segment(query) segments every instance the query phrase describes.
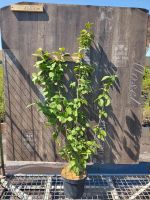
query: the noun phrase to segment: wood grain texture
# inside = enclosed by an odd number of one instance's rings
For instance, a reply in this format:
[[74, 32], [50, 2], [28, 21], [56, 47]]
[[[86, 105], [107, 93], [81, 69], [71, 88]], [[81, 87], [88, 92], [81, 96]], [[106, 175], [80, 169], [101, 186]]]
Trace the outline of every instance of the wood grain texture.
[[22, 4], [13, 4], [15, 5], [11, 5], [11, 11], [24, 12], [43, 12], [43, 4], [37, 4], [33, 5], [27, 4], [20, 5]]
[[147, 30], [147, 49], [149, 47], [150, 43], [150, 16], [148, 17]]
[[[141, 106], [140, 98], [141, 94], [141, 84], [146, 46], [147, 23], [148, 15], [144, 10], [138, 9], [88, 6], [66, 5], [54, 5], [44, 4], [44, 13], [12, 12], [9, 7], [4, 7], [1, 12], [2, 47], [4, 51], [5, 81], [6, 104], [8, 128], [7, 139], [7, 160], [61, 161], [58, 152], [58, 145], [51, 139], [52, 128], [45, 127], [44, 123], [46, 119], [38, 113], [35, 107], [26, 108], [27, 105], [33, 102], [37, 99], [42, 99], [40, 89], [31, 82], [31, 75], [34, 70], [32, 54], [37, 48], [42, 47], [44, 50], [55, 51], [60, 47], [65, 47], [67, 51], [71, 53], [75, 51], [77, 47], [76, 38], [86, 22], [94, 22], [95, 43], [91, 48], [88, 58], [95, 67], [95, 71], [96, 79], [92, 78], [95, 94], [89, 98], [91, 105], [89, 108], [89, 117], [92, 123], [97, 119], [93, 100], [97, 94], [96, 90], [101, 86], [96, 82], [105, 74], [117, 73], [119, 79], [116, 84], [114, 90], [110, 92], [112, 103], [109, 109], [109, 118], [106, 124], [109, 134], [108, 138], [109, 144], [109, 148], [106, 142], [104, 146], [104, 163], [130, 163], [138, 161], [139, 151], [139, 142], [141, 134], [141, 114], [140, 110]], [[100, 162], [101, 157], [98, 153], [95, 157], [96, 162]], [[63, 137], [61, 140], [63, 146]]]

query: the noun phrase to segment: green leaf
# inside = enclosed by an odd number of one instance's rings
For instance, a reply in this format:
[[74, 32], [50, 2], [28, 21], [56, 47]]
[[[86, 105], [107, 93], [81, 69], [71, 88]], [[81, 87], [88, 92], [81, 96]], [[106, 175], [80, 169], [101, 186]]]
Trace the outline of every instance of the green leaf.
[[72, 161], [69, 162], [69, 165], [70, 169], [77, 164], [76, 163], [73, 159]]
[[101, 129], [100, 132], [100, 134], [104, 136], [105, 138], [106, 136], [107, 135], [105, 130]]
[[106, 102], [106, 106], [110, 105], [111, 101], [110, 103], [110, 99], [107, 99]]
[[53, 132], [52, 135], [53, 139], [56, 140], [58, 136], [58, 132]]
[[103, 115], [106, 119], [108, 116], [109, 115], [105, 112], [104, 111]]
[[73, 118], [69, 116], [67, 119], [69, 122], [74, 120], [73, 119]]
[[55, 99], [59, 99], [61, 97], [58, 95], [54, 95], [51, 99], [51, 100]]
[[103, 81], [104, 81], [109, 79], [110, 81], [110, 76], [105, 76], [100, 80]]
[[37, 74], [39, 77], [42, 73], [42, 71], [39, 71]]
[[86, 127], [90, 127], [90, 124], [88, 123], [86, 123]]
[[62, 47], [58, 49], [60, 50], [58, 51], [64, 52], [66, 50], [64, 49], [66, 48]]
[[74, 139], [73, 138], [73, 136], [71, 135], [67, 135], [67, 139], [70, 140]]
[[78, 115], [78, 111], [76, 109], [74, 112], [73, 110], [73, 114], [76, 118]]
[[44, 94], [42, 95], [46, 96], [48, 93], [48, 91], [46, 91], [42, 93]]
[[105, 139], [106, 135], [107, 135], [105, 130], [101, 129], [100, 128], [98, 135], [97, 134], [98, 139], [102, 140], [103, 142]]
[[41, 57], [42, 56], [42, 52], [43, 52], [42, 48], [38, 48], [34, 54], [31, 54], [36, 57]]
[[59, 121], [59, 122], [64, 123], [68, 120], [64, 117], [62, 116], [57, 116], [57, 117]]
[[57, 121], [58, 120], [54, 117], [50, 117], [49, 116], [48, 121], [51, 125], [55, 125]]
[[70, 85], [71, 89], [72, 88], [76, 87], [76, 82], [72, 82]]
[[80, 127], [78, 125], [76, 128], [77, 131], [80, 131]]
[[102, 107], [103, 105], [104, 107], [104, 100], [103, 99], [99, 99], [98, 101], [98, 105]]
[[59, 104], [58, 103], [57, 108], [60, 112], [62, 110], [62, 106]]
[[91, 146], [92, 145], [92, 141], [87, 141], [88, 146]]
[[49, 77], [52, 78], [54, 77], [54, 73], [53, 72], [49, 72]]
[[41, 60], [36, 62], [36, 66], [38, 66], [44, 62], [44, 60]]
[[38, 48], [36, 51], [36, 53], [40, 53], [44, 50], [42, 48]]
[[86, 30], [87, 29], [90, 29], [92, 27], [93, 23], [87, 22], [85, 25]]
[[49, 66], [47, 67], [50, 68], [52, 70], [54, 70], [57, 64], [55, 61], [54, 63], [53, 63]]
[[33, 74], [32, 76], [32, 80], [35, 84], [37, 82], [38, 78], [36, 74]]
[[99, 110], [99, 117], [102, 118], [107, 118], [108, 116], [107, 111], [106, 113], [103, 109], [103, 111]]
[[68, 108], [67, 106], [66, 111], [68, 115], [72, 114], [72, 110], [69, 106]]

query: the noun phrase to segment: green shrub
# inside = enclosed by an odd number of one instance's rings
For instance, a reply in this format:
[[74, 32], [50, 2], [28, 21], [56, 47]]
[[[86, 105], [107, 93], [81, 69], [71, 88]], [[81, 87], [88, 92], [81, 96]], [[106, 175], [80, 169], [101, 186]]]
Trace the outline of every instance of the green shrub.
[[150, 120], [150, 67], [148, 66], [146, 66], [144, 70], [144, 73], [142, 85], [142, 95], [144, 100], [143, 111], [143, 121], [145, 118], [149, 118]]
[[[108, 115], [108, 106], [110, 106], [111, 100], [109, 94], [109, 90], [114, 84], [116, 79], [116, 75], [108, 75], [99, 80], [102, 86], [98, 91], [98, 93], [93, 102], [95, 106], [98, 117], [96, 125], [92, 126], [90, 124], [88, 116], [89, 116], [88, 109], [91, 105], [88, 101], [89, 94], [93, 96], [94, 92], [92, 86], [91, 76], [94, 76], [94, 66], [91, 65], [85, 62], [86, 51], [90, 49], [92, 41], [94, 43], [94, 36], [91, 27], [92, 23], [85, 23], [85, 29], [81, 29], [78, 39], [78, 51], [72, 54], [65, 53], [65, 48], [61, 48], [56, 52], [50, 52], [44, 51], [40, 48], [36, 51], [34, 55], [37, 58], [34, 66], [38, 69], [35, 74], [34, 72], [32, 81], [40, 86], [45, 100], [36, 102], [39, 110], [46, 116], [48, 124], [54, 126], [53, 138], [57, 141], [59, 133], [65, 137], [65, 143], [60, 152], [62, 158], [68, 161], [70, 170], [74, 172], [78, 176], [86, 171], [86, 165], [92, 155], [94, 155], [99, 147], [99, 143], [95, 138], [104, 141], [106, 137], [107, 133], [100, 125], [101, 120], [106, 120]], [[70, 82], [69, 85], [73, 92], [71, 98], [68, 98], [68, 90], [66, 87], [65, 72], [71, 68], [67, 58], [70, 55], [70, 59], [74, 59], [73, 62], [72, 74], [73, 78]], [[89, 138], [88, 133], [92, 134], [92, 138]]]

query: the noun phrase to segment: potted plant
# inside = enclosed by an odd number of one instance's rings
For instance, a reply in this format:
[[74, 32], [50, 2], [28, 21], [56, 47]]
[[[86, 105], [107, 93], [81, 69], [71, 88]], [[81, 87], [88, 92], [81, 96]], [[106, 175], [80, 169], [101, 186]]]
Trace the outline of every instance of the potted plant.
[[[34, 66], [38, 69], [36, 73], [33, 73], [33, 82], [41, 87], [44, 98], [44, 101], [36, 102], [39, 111], [40, 111], [46, 116], [48, 124], [54, 127], [53, 137], [56, 141], [60, 133], [65, 137], [65, 144], [60, 151], [60, 156], [69, 163], [62, 169], [61, 175], [64, 181], [64, 191], [67, 196], [71, 198], [80, 198], [84, 191], [84, 184], [87, 176], [86, 171], [86, 165], [90, 158], [96, 151], [99, 147], [99, 145], [95, 139], [88, 136], [88, 133], [92, 133], [100, 140], [104, 141], [106, 136], [106, 131], [99, 126], [99, 121], [107, 118], [107, 108], [110, 104], [109, 88], [115, 83], [116, 76], [113, 75], [104, 76], [101, 81], [102, 86], [94, 102], [98, 113], [98, 123], [94, 127], [90, 125], [87, 112], [89, 104], [88, 100], [88, 95], [93, 93], [91, 78], [95, 67], [85, 62], [85, 57], [87, 50], [89, 50], [94, 39], [94, 34], [92, 30], [92, 24], [88, 22], [83, 30], [81, 30], [78, 40], [79, 47], [76, 53], [70, 54], [65, 52], [65, 48], [59, 48], [59, 51], [50, 53], [39, 48], [33, 55], [37, 58]], [[66, 78], [67, 70], [72, 70], [72, 78], [66, 83]], [[68, 84], [71, 95], [68, 95]]]

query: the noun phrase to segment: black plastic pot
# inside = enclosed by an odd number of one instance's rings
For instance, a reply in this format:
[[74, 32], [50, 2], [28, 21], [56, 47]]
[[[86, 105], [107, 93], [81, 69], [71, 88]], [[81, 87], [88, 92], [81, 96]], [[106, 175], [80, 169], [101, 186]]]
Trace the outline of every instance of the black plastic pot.
[[62, 177], [63, 178], [64, 190], [65, 195], [69, 198], [76, 199], [77, 199], [81, 198], [84, 192], [84, 188], [86, 177], [84, 179], [76, 180], [72, 180], [66, 179]]

